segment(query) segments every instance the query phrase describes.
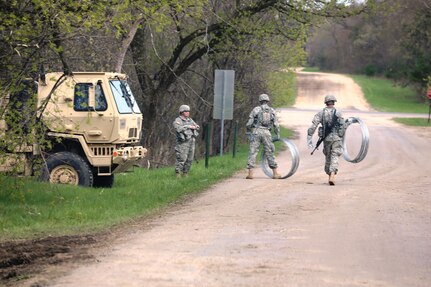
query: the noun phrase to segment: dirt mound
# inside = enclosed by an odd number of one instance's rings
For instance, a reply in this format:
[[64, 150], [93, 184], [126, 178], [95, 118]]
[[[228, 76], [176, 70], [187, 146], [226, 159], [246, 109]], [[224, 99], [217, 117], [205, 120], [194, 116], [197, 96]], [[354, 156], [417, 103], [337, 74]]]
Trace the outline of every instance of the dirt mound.
[[97, 244], [99, 240], [95, 235], [85, 235], [81, 236], [73, 236], [51, 237], [40, 239], [21, 241], [9, 241], [0, 243], [0, 283], [7, 284], [27, 277], [43, 270], [44, 266], [58, 264], [64, 262], [86, 259], [91, 258], [87, 250]]

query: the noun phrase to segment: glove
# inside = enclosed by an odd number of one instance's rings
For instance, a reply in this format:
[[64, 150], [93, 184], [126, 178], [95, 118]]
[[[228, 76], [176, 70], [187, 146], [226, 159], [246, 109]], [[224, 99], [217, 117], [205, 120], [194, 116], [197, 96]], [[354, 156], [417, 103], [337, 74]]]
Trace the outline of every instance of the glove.
[[312, 136], [311, 135], [307, 135], [307, 144], [309, 149], [313, 149], [314, 148], [312, 140]]
[[349, 118], [345, 120], [345, 122], [348, 126], [349, 125], [353, 123], [353, 118]]
[[272, 142], [275, 142], [280, 140], [280, 135], [278, 134], [276, 134], [275, 137], [272, 138]]

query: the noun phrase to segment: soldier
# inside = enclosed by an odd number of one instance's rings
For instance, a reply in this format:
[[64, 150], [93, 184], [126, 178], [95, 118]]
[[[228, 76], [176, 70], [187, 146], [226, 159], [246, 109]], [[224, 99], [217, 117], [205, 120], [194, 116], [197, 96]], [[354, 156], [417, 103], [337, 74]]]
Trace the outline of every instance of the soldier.
[[319, 138], [323, 138], [324, 147], [323, 152], [325, 156], [325, 165], [324, 170], [329, 176], [329, 185], [335, 185], [335, 176], [338, 171], [338, 159], [343, 152], [341, 140], [345, 132], [345, 123], [340, 112], [335, 109], [334, 107], [336, 100], [335, 96], [331, 95], [327, 95], [324, 100], [326, 107], [315, 115], [312, 121], [312, 124], [308, 130], [307, 137], [307, 143], [309, 148], [313, 148], [312, 137], [319, 124], [321, 125], [318, 130]]
[[176, 132], [176, 144], [175, 148], [176, 158], [175, 171], [177, 177], [181, 177], [181, 173], [187, 178], [194, 157], [195, 147], [195, 139], [198, 135], [198, 131], [200, 128], [190, 117], [190, 107], [187, 105], [181, 105], [179, 109], [179, 117], [177, 117], [173, 123], [174, 128]]
[[248, 120], [246, 124], [247, 132], [250, 141], [249, 154], [247, 165], [248, 173], [245, 179], [253, 179], [253, 169], [255, 165], [256, 157], [261, 143], [262, 144], [268, 161], [269, 166], [273, 171], [273, 178], [277, 179], [281, 178], [277, 171], [277, 164], [275, 160], [273, 152], [274, 150], [274, 146], [272, 141], [271, 130], [273, 128], [278, 140], [280, 137], [280, 130], [278, 121], [274, 109], [268, 106], [269, 101], [269, 96], [266, 94], [261, 94], [259, 97], [260, 106], [255, 107], [251, 112]]

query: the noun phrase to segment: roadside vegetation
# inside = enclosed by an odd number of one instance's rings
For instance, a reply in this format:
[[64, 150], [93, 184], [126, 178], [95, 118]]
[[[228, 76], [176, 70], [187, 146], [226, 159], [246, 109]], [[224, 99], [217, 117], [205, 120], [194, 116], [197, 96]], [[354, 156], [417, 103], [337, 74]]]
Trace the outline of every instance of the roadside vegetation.
[[393, 118], [393, 120], [399, 123], [406, 125], [413, 126], [417, 126], [430, 127], [431, 125], [427, 118]]
[[[372, 107], [379, 111], [390, 112], [415, 113], [428, 113], [429, 109], [429, 105], [424, 100], [424, 99], [417, 95], [417, 91], [408, 86], [402, 87], [398, 85], [394, 85], [393, 81], [387, 79], [372, 77], [361, 75], [348, 75], [352, 78], [359, 84], [364, 94], [366, 99]], [[431, 126], [428, 122], [428, 118], [393, 118], [393, 120], [399, 123], [410, 126]]]
[[314, 27], [313, 33], [308, 42], [308, 64], [323, 69], [321, 70], [357, 74], [365, 74], [369, 76], [384, 76], [402, 83], [411, 85], [423, 95], [430, 83], [429, 78], [431, 71], [431, 39], [430, 35], [431, 15], [431, 10], [429, 6], [429, 1], [419, 0], [392, 0], [390, 1], [373, 1], [376, 5], [375, 9], [371, 12], [341, 19], [330, 19], [318, 27]]
[[[48, 236], [57, 236], [74, 234], [93, 233], [104, 230], [116, 225], [125, 224], [131, 221], [140, 220], [179, 200], [185, 196], [204, 191], [216, 183], [231, 176], [236, 172], [245, 168], [248, 154], [248, 145], [242, 144], [238, 149], [234, 159], [231, 153], [227, 153], [222, 156], [214, 156], [209, 159], [209, 166], [205, 169], [205, 159], [193, 163], [191, 172], [189, 177], [176, 179], [173, 167], [168, 167], [153, 169], [135, 168], [133, 172], [117, 175], [113, 188], [87, 188], [65, 185], [52, 185], [33, 180], [35, 179], [0, 176], [0, 183], [2, 187], [0, 191], [0, 241], [16, 239], [24, 239]], [[293, 135], [292, 131], [282, 129], [281, 133], [282, 137], [289, 137]], [[276, 142], [276, 149], [280, 150], [281, 144]]]
[[304, 72], [321, 72], [320, 68], [318, 67], [305, 67], [301, 70]]
[[382, 78], [370, 77], [363, 75], [349, 75], [355, 82], [359, 84], [364, 94], [367, 101], [376, 109], [380, 111], [389, 112], [420, 113], [428, 113], [428, 106], [425, 102], [424, 99], [417, 95], [417, 92], [408, 86], [404, 87], [394, 84], [391, 80]]
[[296, 81], [296, 77], [293, 71], [276, 71], [269, 74], [268, 79], [267, 79], [270, 96], [272, 100], [270, 104], [274, 107], [284, 107], [293, 105], [295, 101], [297, 88]]

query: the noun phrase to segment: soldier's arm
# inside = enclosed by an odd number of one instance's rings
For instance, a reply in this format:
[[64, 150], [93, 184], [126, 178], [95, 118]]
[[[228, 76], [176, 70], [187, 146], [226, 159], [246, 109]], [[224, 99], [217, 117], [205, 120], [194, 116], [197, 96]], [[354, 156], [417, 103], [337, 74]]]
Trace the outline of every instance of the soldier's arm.
[[341, 113], [337, 111], [336, 116], [337, 114], [337, 124], [339, 128], [338, 135], [339, 133], [339, 136], [343, 137], [345, 133], [345, 129], [346, 130], [349, 123], [346, 123]]
[[195, 121], [191, 119], [192, 125], [195, 127], [193, 129], [199, 130], [200, 128], [200, 127]]
[[254, 117], [255, 119], [256, 111], [255, 113], [256, 108], [255, 108], [250, 112], [248, 120], [246, 124], [247, 131], [250, 131], [253, 126], [254, 122]]
[[182, 125], [182, 123], [180, 119], [176, 119], [173, 123], [174, 129], [179, 133], [183, 132], [188, 129], [188, 126], [186, 125]]
[[318, 112], [314, 117], [312, 121], [312, 123], [307, 132], [308, 135], [311, 136], [313, 135], [316, 129], [321, 122], [322, 116], [322, 112]]
[[276, 134], [279, 138], [280, 134], [280, 126], [279, 124], [277, 115], [274, 109], [272, 109], [273, 115], [273, 123], [275, 135]]

